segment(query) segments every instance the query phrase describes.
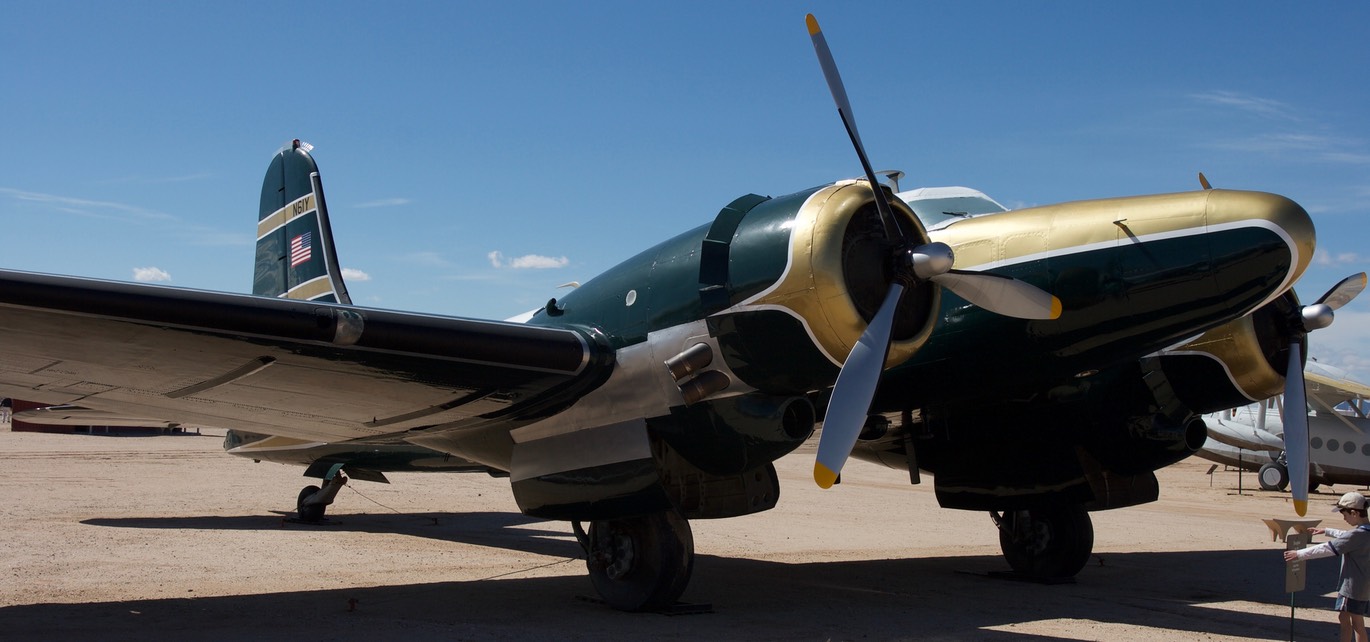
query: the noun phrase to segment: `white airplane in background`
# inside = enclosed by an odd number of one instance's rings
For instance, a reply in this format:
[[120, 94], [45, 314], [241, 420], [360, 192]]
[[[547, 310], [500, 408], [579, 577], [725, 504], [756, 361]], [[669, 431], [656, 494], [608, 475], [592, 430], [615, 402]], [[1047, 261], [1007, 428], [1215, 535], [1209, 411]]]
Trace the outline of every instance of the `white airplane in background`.
[[[1370, 405], [1370, 386], [1353, 380], [1341, 369], [1309, 361], [1305, 371], [1309, 431], [1310, 487], [1339, 484], [1370, 485], [1370, 421], [1365, 411]], [[1284, 454], [1283, 396], [1276, 396], [1259, 403], [1205, 416], [1210, 438], [1199, 452], [1199, 456], [1214, 462], [1258, 472], [1259, 485], [1266, 490], [1284, 490], [1290, 482]]]

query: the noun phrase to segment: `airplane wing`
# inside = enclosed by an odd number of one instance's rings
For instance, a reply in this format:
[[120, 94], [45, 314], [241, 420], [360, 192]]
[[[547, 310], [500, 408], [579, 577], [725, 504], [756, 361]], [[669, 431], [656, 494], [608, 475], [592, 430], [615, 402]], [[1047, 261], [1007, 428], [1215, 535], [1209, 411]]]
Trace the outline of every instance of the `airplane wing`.
[[1370, 399], [1370, 387], [1357, 382], [1342, 378], [1333, 378], [1305, 370], [1306, 390], [1307, 395], [1318, 399], [1330, 408], [1347, 401], [1353, 401], [1359, 399]]
[[27, 423], [48, 426], [66, 426], [87, 427], [91, 426], [112, 427], [169, 429], [179, 427], [178, 422], [147, 418], [128, 417], [123, 415], [105, 412], [73, 405], [62, 404], [53, 406], [40, 407], [16, 412], [10, 418]]
[[566, 405], [603, 382], [612, 368], [613, 352], [588, 332], [368, 309], [332, 304], [7, 271], [0, 273], [0, 395], [53, 404], [74, 404], [106, 412], [329, 442], [390, 436], [440, 425], [450, 428], [499, 421], [531, 420]]

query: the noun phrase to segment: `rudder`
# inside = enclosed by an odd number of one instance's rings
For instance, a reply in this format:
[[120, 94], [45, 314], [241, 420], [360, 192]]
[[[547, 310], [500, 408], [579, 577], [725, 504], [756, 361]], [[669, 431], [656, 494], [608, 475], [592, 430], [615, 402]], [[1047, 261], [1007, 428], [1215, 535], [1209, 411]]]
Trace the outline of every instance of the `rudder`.
[[296, 139], [276, 152], [264, 178], [260, 202], [253, 293], [258, 295], [351, 304], [337, 259], [318, 168], [309, 153], [311, 146]]

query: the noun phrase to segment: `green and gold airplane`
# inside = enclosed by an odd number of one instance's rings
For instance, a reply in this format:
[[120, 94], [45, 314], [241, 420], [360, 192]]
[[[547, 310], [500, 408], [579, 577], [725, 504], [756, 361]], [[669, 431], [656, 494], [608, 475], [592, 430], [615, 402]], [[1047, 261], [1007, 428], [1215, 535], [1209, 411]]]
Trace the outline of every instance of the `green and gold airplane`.
[[[823, 421], [814, 477], [825, 488], [837, 482], [849, 455], [909, 471], [912, 483], [929, 472], [943, 507], [990, 512], [1012, 568], [1033, 577], [1072, 577], [1090, 555], [1094, 536], [1088, 512], [1152, 502], [1159, 492], [1153, 471], [1192, 454], [1204, 441], [1201, 411], [1229, 402], [1233, 387], [1189, 375], [1173, 349], [1207, 332], [1256, 338], [1209, 352], [1236, 373], [1298, 354], [1306, 330], [1290, 288], [1314, 256], [1314, 227], [1303, 207], [1273, 194], [1218, 189], [1070, 203], [1013, 211], [974, 212], [930, 198], [894, 199], [871, 170], [846, 95], [820, 28], [810, 15], [809, 34], [865, 176], [774, 197], [750, 194], [734, 199], [704, 224], [648, 249], [514, 323], [364, 308], [350, 304], [338, 267], [316, 165], [304, 144], [287, 145], [273, 158], [262, 192], [253, 296], [0, 270], [0, 395], [115, 414], [230, 428], [230, 453], [309, 465], [316, 477], [440, 467], [507, 475], [522, 513], [575, 523], [593, 585], [609, 605], [629, 611], [672, 605], [690, 579], [695, 554], [688, 520], [736, 517], [773, 508], [781, 491], [772, 462], [799, 447]], [[319, 516], [340, 481], [300, 493], [301, 512]]]

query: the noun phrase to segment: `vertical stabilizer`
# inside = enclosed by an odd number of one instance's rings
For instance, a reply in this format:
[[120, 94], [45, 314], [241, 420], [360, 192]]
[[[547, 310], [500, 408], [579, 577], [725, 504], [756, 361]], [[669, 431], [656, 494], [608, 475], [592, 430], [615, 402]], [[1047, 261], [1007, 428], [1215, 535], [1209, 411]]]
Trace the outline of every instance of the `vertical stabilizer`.
[[276, 152], [263, 181], [258, 222], [253, 293], [259, 295], [350, 304], [351, 300], [344, 284], [336, 255], [318, 168], [309, 153], [311, 146], [296, 139]]

